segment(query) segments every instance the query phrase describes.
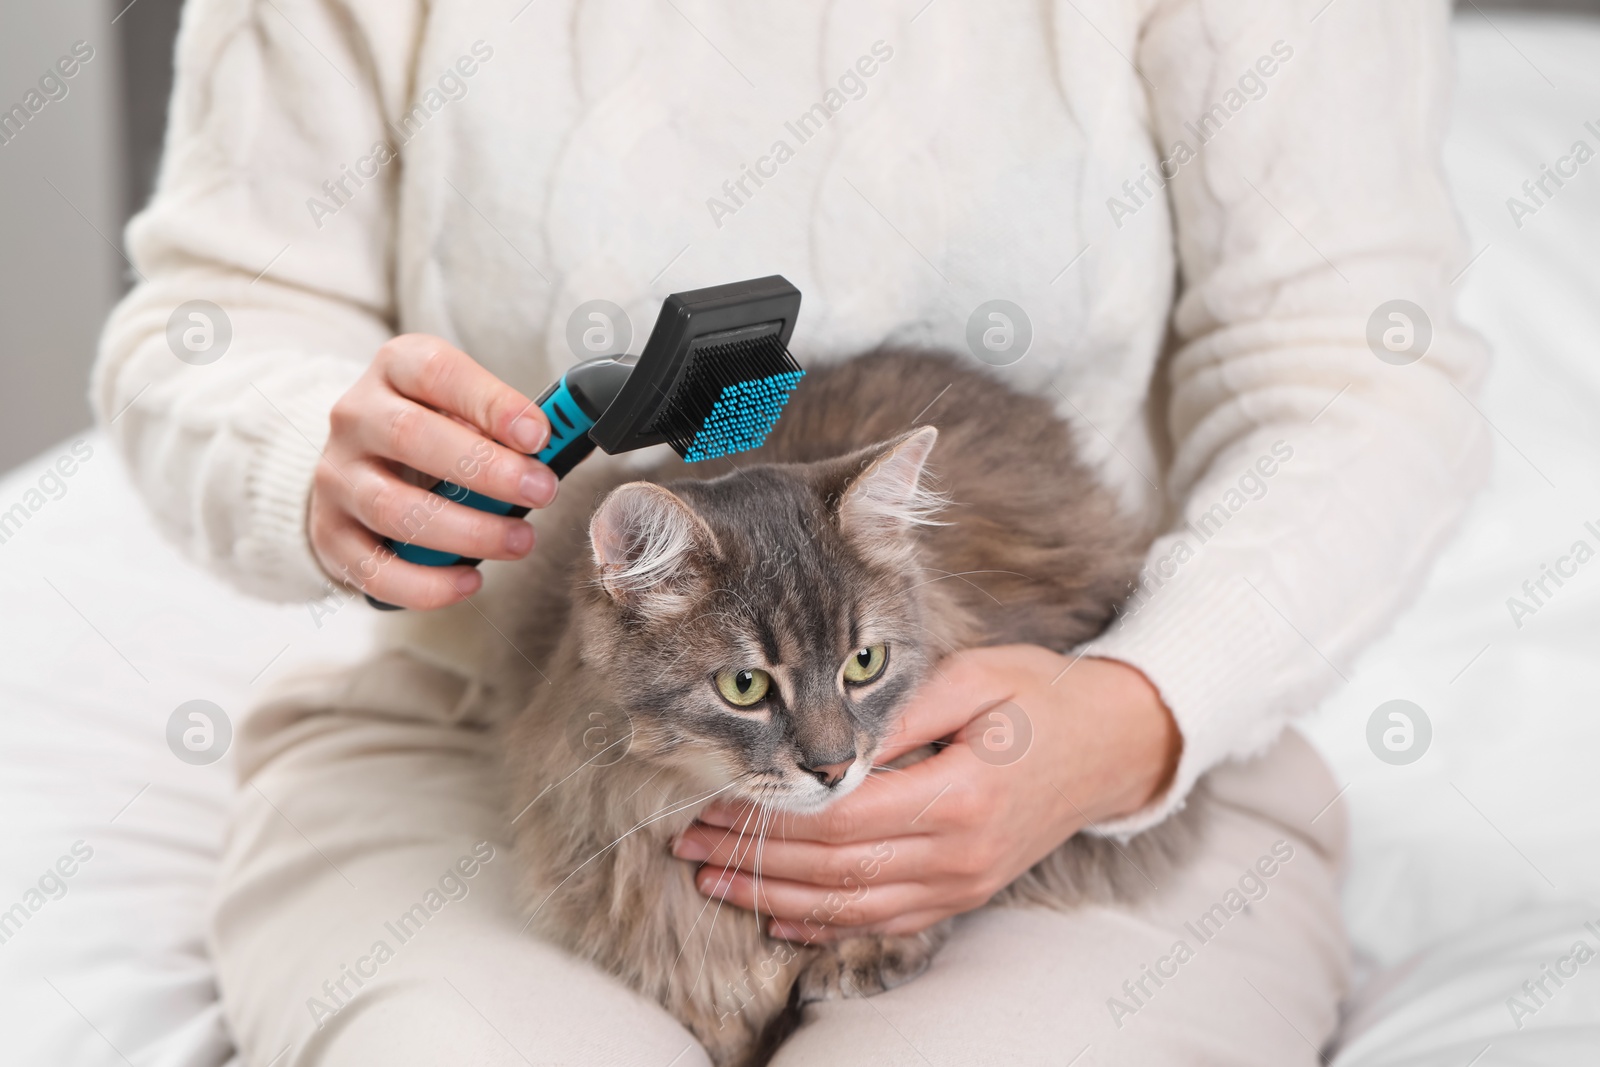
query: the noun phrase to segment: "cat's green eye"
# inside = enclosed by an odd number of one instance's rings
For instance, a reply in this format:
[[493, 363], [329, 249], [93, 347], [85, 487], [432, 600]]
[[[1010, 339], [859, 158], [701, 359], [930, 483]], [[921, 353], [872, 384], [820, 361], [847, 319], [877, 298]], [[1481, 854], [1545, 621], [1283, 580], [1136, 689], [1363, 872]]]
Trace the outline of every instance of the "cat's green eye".
[[846, 682], [852, 684], [864, 684], [877, 678], [885, 668], [888, 656], [886, 644], [875, 644], [858, 650], [847, 659], [844, 666], [843, 676]]
[[771, 676], [761, 669], [723, 669], [715, 675], [714, 682], [719, 693], [725, 700], [737, 707], [750, 707], [759, 703], [767, 696], [771, 686]]

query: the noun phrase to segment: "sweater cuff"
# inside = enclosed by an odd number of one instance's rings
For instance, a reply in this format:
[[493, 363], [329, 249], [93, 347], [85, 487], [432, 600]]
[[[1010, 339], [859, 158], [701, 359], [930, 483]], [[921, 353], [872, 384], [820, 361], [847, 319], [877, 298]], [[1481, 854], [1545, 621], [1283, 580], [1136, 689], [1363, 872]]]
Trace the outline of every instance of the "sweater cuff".
[[1089, 827], [1088, 832], [1124, 839], [1155, 825], [1182, 808], [1197, 779], [1220, 761], [1265, 750], [1282, 729], [1286, 716], [1260, 704], [1271, 692], [1262, 680], [1279, 676], [1284, 660], [1305, 651], [1294, 646], [1296, 634], [1239, 572], [1198, 570], [1167, 583], [1128, 609], [1107, 632], [1079, 651], [1086, 655], [1116, 660], [1139, 669], [1157, 690], [1174, 717], [1184, 744], [1170, 788], [1135, 813]]
[[238, 548], [243, 584], [254, 593], [279, 601], [310, 600], [326, 595], [330, 579], [315, 558], [308, 535], [308, 507], [314, 472], [329, 437], [330, 411], [365, 369], [342, 360], [329, 360], [313, 380], [299, 384], [290, 396], [276, 395], [269, 401], [276, 410], [256, 445], [246, 480], [246, 517]]

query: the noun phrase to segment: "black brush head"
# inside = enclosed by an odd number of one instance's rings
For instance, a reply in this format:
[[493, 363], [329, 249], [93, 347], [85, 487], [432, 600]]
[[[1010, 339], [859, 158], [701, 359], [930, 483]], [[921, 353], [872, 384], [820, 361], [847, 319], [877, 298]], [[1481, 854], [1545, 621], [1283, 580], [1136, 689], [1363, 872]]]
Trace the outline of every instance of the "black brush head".
[[668, 296], [629, 380], [588, 433], [604, 451], [614, 454], [665, 442], [690, 462], [743, 451], [761, 445], [803, 372], [786, 349], [800, 305], [800, 292], [779, 275]]
[[754, 449], [762, 444], [803, 373], [774, 332], [753, 337], [695, 345], [670, 400], [663, 404], [651, 426], [689, 463]]

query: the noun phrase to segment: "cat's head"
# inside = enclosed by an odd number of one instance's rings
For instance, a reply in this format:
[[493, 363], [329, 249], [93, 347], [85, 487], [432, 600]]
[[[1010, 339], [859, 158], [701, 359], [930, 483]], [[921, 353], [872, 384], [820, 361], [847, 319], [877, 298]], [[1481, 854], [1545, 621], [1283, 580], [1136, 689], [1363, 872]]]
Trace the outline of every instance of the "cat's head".
[[620, 485], [601, 502], [589, 525], [595, 572], [576, 615], [585, 676], [626, 711], [632, 732], [631, 758], [669, 763], [710, 789], [729, 785], [719, 799], [746, 799], [793, 811], [816, 810], [859, 785], [907, 699], [937, 657], [923, 627], [925, 575], [918, 561], [917, 534], [944, 501], [924, 485], [924, 468], [938, 431], [924, 426], [895, 440], [821, 463], [756, 466], [714, 480]]

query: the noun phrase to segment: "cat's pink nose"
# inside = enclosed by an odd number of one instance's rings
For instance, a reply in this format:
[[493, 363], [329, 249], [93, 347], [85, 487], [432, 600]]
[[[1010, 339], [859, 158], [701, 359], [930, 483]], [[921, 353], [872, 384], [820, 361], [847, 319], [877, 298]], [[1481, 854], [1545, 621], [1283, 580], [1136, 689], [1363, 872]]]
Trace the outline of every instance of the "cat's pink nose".
[[813, 766], [801, 765], [801, 769], [810, 774], [827, 787], [832, 788], [838, 784], [845, 776], [853, 765], [854, 759], [843, 762]]

